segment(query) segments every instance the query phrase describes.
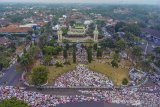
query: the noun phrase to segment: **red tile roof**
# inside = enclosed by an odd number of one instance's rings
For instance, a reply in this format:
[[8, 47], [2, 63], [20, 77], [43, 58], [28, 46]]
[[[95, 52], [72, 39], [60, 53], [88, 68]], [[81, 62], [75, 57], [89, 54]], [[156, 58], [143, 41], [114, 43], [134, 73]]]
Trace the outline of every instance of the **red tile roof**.
[[6, 33], [5, 32], [13, 33], [22, 32], [26, 32], [32, 29], [30, 28], [25, 27], [27, 28], [24, 27], [22, 28], [23, 27], [19, 27], [16, 25], [12, 25], [4, 28], [0, 28], [0, 32]]

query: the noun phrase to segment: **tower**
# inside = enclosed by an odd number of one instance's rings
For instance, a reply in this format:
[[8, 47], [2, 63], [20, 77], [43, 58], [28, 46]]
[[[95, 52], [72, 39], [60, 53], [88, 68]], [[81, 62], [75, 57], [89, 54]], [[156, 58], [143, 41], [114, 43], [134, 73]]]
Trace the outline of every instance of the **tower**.
[[59, 29], [57, 33], [58, 37], [58, 43], [62, 43], [62, 38], [63, 40], [62, 35], [63, 33], [61, 29]]
[[93, 33], [94, 33], [94, 42], [98, 42], [98, 37], [99, 31], [98, 33], [97, 24], [96, 27]]

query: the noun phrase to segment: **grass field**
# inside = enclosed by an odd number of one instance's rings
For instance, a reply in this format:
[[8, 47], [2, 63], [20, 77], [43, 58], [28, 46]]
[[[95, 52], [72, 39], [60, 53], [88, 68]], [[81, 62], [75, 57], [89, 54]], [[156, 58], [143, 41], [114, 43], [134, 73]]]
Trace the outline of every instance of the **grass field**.
[[[61, 75], [67, 72], [75, 69], [76, 68], [76, 64], [70, 63], [72, 64], [70, 65], [63, 65], [63, 67], [56, 67], [55, 65], [53, 66], [45, 66], [47, 67], [49, 71], [48, 78], [48, 83], [49, 85], [53, 85], [55, 79], [59, 77]], [[31, 72], [29, 72], [26, 74], [26, 78], [30, 84], [32, 84], [31, 79]], [[34, 63], [34, 67], [38, 66], [39, 64], [40, 66], [40, 61], [38, 60]], [[59, 61], [61, 61], [61, 60], [57, 60]], [[58, 59], [57, 57], [56, 61], [57, 59]], [[71, 62], [71, 60], [69, 61]]]
[[[106, 63], [102, 63], [96, 61], [92, 61], [92, 63], [88, 64], [89, 69], [91, 69], [93, 71], [98, 72], [104, 74], [111, 79], [114, 83], [114, 84], [118, 86], [121, 85], [123, 79], [126, 78], [128, 79], [128, 70], [129, 69], [120, 67], [118, 68], [113, 68], [110, 64]], [[67, 72], [75, 69], [76, 65], [77, 64], [70, 63], [72, 64], [70, 65], [63, 65], [63, 67], [49, 66], [46, 67], [49, 69], [48, 81], [48, 85], [53, 85], [53, 84], [55, 80], [56, 79], [61, 75]], [[130, 67], [128, 66], [131, 66], [131, 63], [127, 60], [121, 60], [121, 63], [120, 64]], [[27, 75], [27, 78], [30, 83], [31, 83], [31, 73], [30, 71]], [[33, 66], [38, 66], [40, 64], [39, 61]], [[106, 62], [106, 59], [101, 59], [101, 61], [105, 61]], [[112, 60], [107, 60], [107, 62], [109, 62]], [[71, 62], [71, 60], [69, 61]]]
[[114, 84], [118, 86], [121, 85], [123, 79], [126, 78], [128, 79], [128, 69], [127, 68], [123, 68], [119, 67], [120, 68], [114, 68], [110, 65], [109, 64], [105, 64], [97, 62], [93, 61], [95, 62], [93, 62], [88, 65], [91, 70], [102, 73], [109, 77], [114, 83]]
[[49, 85], [52, 85], [53, 84], [55, 79], [59, 77], [61, 75], [67, 72], [75, 69], [76, 65], [77, 64], [72, 64], [70, 65], [65, 65], [62, 67], [50, 66], [46, 67], [49, 69], [48, 81]]

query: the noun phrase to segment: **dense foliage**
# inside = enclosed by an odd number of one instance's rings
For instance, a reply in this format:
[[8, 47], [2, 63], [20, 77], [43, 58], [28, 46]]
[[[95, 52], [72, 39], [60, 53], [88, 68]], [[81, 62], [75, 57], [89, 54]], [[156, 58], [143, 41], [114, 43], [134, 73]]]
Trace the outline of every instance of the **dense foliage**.
[[48, 76], [48, 69], [44, 66], [38, 66], [34, 68], [33, 67], [33, 71], [31, 77], [32, 77], [32, 81], [34, 85], [41, 85], [47, 82]]
[[18, 98], [12, 97], [14, 98], [4, 100], [1, 102], [0, 103], [0, 107], [31, 107], [29, 106], [28, 105], [28, 104], [22, 101], [18, 100], [16, 99]]

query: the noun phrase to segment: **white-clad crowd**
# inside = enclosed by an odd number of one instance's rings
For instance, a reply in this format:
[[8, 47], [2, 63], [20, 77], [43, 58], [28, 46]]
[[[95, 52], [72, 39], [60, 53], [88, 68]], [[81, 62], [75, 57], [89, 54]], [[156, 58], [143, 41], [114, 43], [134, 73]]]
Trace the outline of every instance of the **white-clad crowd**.
[[57, 87], [64, 87], [62, 88], [68, 87], [72, 88], [73, 87], [80, 88], [85, 87], [85, 88], [89, 87], [88, 88], [92, 87], [96, 87], [100, 88], [98, 87], [109, 88], [113, 86], [112, 80], [111, 82], [105, 75], [104, 75], [100, 73], [98, 73], [91, 71], [84, 65], [79, 64], [79, 65], [76, 66], [76, 70], [71, 71], [62, 75], [55, 81], [54, 86]]
[[148, 75], [151, 80], [160, 86], [160, 75], [155, 73], [151, 74]]
[[[24, 101], [33, 107], [46, 107], [55, 106], [59, 104], [62, 104], [74, 102], [95, 101], [103, 101], [108, 104], [114, 103], [119, 104], [124, 104], [129, 106], [131, 105], [141, 107], [159, 107], [160, 103], [160, 96], [159, 92], [153, 92], [155, 93], [147, 92], [141, 92], [131, 88], [126, 88], [122, 90], [115, 90], [117, 89], [111, 90], [96, 90], [92, 91], [88, 90], [80, 90], [78, 91], [82, 94], [80, 95], [67, 96], [61, 95], [55, 95], [43, 94], [38, 92], [26, 91], [22, 89], [10, 86], [1, 86], [0, 89], [0, 101], [4, 100], [5, 99], [10, 99], [11, 97], [15, 97], [19, 99]], [[149, 88], [154, 88], [152, 87], [151, 87]], [[89, 95], [91, 96], [88, 96]]]
[[160, 86], [158, 85], [152, 85], [148, 86], [142, 86], [137, 89], [140, 91], [153, 92], [158, 92], [159, 91], [160, 93]]
[[76, 47], [77, 47], [76, 56], [77, 63], [85, 64], [88, 63], [87, 56], [87, 52], [85, 48], [81, 47], [81, 44], [77, 44]]
[[80, 90], [78, 91], [82, 93], [83, 94], [88, 94], [86, 95], [90, 94], [95, 97], [99, 97], [107, 103], [109, 103], [124, 104], [129, 106], [133, 105], [131, 106], [146, 107], [159, 107], [160, 103], [160, 96], [159, 92], [152, 93], [142, 92], [136, 91], [132, 89], [126, 88], [126, 89], [119, 91], [120, 90], [104, 91], [98, 90], [92, 91], [88, 91]]
[[51, 107], [55, 106], [59, 104], [63, 104], [71, 102], [75, 102], [92, 101], [99, 101], [99, 99], [95, 97], [88, 97], [81, 95], [68, 96], [56, 95], [41, 94], [41, 93], [29, 91], [24, 91], [23, 89], [15, 88], [17, 87], [7, 86], [1, 86], [0, 89], [0, 101], [1, 101], [5, 99], [9, 99], [13, 97], [16, 97], [17, 99], [25, 101], [27, 104], [32, 106], [33, 107]]

